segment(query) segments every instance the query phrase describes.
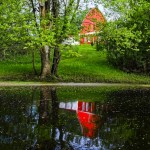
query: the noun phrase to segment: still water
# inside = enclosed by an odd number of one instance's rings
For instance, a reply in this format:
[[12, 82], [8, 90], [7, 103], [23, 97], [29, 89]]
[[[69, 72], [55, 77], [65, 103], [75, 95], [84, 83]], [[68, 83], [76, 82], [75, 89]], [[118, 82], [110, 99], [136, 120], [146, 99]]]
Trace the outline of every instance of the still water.
[[150, 89], [146, 88], [112, 87], [0, 87], [0, 150], [120, 150], [150, 150]]

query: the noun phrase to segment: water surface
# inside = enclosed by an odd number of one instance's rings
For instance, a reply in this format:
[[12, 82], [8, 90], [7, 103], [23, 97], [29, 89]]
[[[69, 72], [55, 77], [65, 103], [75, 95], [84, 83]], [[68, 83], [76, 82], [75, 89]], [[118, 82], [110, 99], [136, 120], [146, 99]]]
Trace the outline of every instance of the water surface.
[[66, 150], [115, 150], [120, 149], [127, 150], [125, 149], [138, 150], [150, 150], [150, 89], [148, 88], [109, 87], [105, 87], [0, 87], [0, 149], [3, 150]]

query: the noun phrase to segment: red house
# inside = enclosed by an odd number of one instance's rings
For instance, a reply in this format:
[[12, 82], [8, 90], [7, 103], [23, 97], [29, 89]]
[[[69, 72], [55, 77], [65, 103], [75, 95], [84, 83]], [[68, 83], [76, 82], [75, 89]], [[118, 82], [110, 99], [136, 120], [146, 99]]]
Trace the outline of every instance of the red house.
[[80, 43], [83, 44], [89, 43], [87, 44], [93, 43], [97, 40], [97, 36], [96, 35], [100, 30], [100, 24], [105, 23], [106, 21], [103, 15], [98, 8], [92, 8], [86, 15], [81, 25], [80, 36]]

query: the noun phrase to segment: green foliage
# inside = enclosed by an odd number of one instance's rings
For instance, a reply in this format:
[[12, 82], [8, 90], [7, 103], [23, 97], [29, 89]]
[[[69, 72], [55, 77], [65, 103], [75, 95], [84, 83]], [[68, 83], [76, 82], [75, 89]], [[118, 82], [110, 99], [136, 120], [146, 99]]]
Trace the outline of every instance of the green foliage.
[[68, 58], [79, 57], [83, 55], [79, 54], [78, 50], [79, 52], [79, 47], [77, 46], [65, 46], [67, 47], [62, 47], [62, 57], [64, 58]]
[[[68, 38], [71, 34], [73, 36], [78, 34], [78, 29], [75, 24], [74, 19], [76, 16], [76, 12], [79, 6], [80, 0], [76, 1], [72, 0], [62, 3], [58, 0], [54, 1], [46, 0], [19, 0], [21, 1], [14, 0], [10, 0], [6, 1], [2, 0], [0, 3], [0, 40], [1, 38], [0, 45], [1, 45], [0, 50], [0, 59], [11, 58], [12, 56], [16, 57], [16, 55], [20, 54], [22, 55], [31, 52], [32, 56], [33, 68], [35, 68], [34, 63], [34, 53], [36, 49], [42, 53], [38, 53], [43, 57], [47, 54], [50, 54], [50, 51], [58, 49], [64, 39]], [[47, 62], [60, 56], [60, 54], [57, 56], [50, 55], [50, 60], [47, 56], [44, 58], [48, 58]], [[45, 62], [42, 61], [41, 62], [41, 74], [44, 67]], [[46, 73], [50, 75], [50, 68], [54, 67], [49, 66]], [[53, 64], [52, 62], [47, 64]], [[60, 62], [58, 61], [52, 61], [55, 62]], [[45, 76], [47, 75], [42, 75]]]
[[27, 37], [29, 33], [28, 32], [27, 23], [26, 19], [28, 15], [28, 12], [23, 12], [22, 9], [23, 0], [21, 4], [21, 2], [13, 0], [12, 1], [8, 0], [7, 2], [2, 0], [0, 6], [0, 23], [1, 21], [0, 28], [0, 40], [1, 38], [0, 45], [1, 45], [0, 50], [0, 54], [1, 58], [4, 58], [9, 56], [10, 55], [15, 55], [16, 53], [20, 53], [22, 54], [26, 52], [22, 50], [25, 45], [26, 41], [25, 37]]
[[[120, 10], [121, 14], [123, 14], [120, 18], [114, 21], [110, 22], [108, 22], [103, 31], [104, 32], [99, 35], [101, 36], [101, 40], [105, 43], [104, 45], [108, 52], [108, 59], [111, 63], [120, 68], [127, 71], [141, 72], [150, 73], [150, 37], [150, 28], [149, 30], [150, 22], [150, 14], [149, 16], [150, 8], [150, 4], [148, 1], [144, 0], [137, 1], [133, 3], [129, 0], [124, 1], [120, 1], [116, 6], [116, 11]], [[126, 10], [127, 11], [120, 6], [125, 6], [124, 5], [128, 6]]]
[[87, 8], [84, 10], [79, 10], [76, 15], [74, 22], [78, 28], [79, 29], [81, 29], [81, 25], [83, 21], [83, 20], [88, 12], [89, 12], [89, 9]]

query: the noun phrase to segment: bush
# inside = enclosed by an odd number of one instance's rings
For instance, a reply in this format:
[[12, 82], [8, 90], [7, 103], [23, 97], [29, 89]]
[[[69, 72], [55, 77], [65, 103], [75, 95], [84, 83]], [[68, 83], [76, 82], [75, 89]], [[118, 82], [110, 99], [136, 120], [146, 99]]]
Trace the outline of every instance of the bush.
[[138, 5], [133, 6], [128, 13], [121, 17], [117, 20], [116, 21], [107, 23], [104, 28], [103, 32], [101, 32], [100, 37], [101, 35], [101, 40], [107, 44], [104, 45], [107, 50], [108, 54], [108, 60], [114, 65], [124, 70], [131, 72], [139, 72], [150, 73], [150, 38], [149, 40], [150, 34], [150, 28], [149, 30], [150, 22], [149, 13], [150, 3], [146, 1], [143, 1], [138, 3]]

